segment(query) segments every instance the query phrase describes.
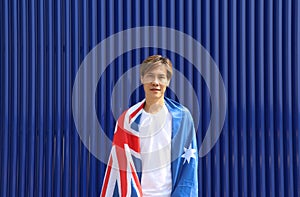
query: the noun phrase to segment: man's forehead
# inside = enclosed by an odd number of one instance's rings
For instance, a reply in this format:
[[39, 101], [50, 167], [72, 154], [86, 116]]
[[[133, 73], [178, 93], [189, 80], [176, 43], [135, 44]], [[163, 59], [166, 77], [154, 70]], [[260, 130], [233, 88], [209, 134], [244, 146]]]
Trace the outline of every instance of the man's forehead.
[[160, 74], [164, 75], [167, 74], [167, 70], [165, 66], [166, 65], [160, 64], [156, 65], [152, 65], [154, 66], [145, 73], [146, 74]]

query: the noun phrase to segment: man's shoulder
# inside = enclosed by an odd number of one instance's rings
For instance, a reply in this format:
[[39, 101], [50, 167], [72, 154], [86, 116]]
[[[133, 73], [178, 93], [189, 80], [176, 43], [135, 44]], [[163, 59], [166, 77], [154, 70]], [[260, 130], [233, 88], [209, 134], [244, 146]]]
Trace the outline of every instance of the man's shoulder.
[[140, 113], [143, 108], [145, 101], [145, 99], [141, 101], [137, 103], [136, 103], [122, 112], [123, 113], [119, 116], [118, 120], [120, 120], [122, 118], [128, 119], [130, 123], [130, 120], [135, 118], [136, 116], [140, 114]]
[[182, 115], [186, 116], [191, 117], [191, 113], [190, 113], [189, 109], [180, 103], [172, 99], [165, 97], [165, 102], [169, 110], [171, 109], [172, 111], [176, 111], [182, 113]]

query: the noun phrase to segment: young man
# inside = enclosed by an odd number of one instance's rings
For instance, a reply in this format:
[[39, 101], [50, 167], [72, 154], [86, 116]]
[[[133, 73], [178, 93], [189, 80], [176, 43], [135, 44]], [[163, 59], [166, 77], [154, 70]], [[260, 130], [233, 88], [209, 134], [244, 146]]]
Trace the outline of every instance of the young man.
[[198, 154], [195, 131], [193, 121], [190, 112], [185, 107], [170, 99], [164, 97], [165, 91], [170, 82], [172, 75], [172, 64], [169, 59], [158, 55], [153, 55], [144, 60], [140, 68], [141, 81], [143, 85], [145, 93], [145, 99], [131, 107], [122, 114], [117, 121], [112, 148], [102, 188], [101, 196], [181, 196], [198, 196], [198, 181], [197, 177], [198, 161]]

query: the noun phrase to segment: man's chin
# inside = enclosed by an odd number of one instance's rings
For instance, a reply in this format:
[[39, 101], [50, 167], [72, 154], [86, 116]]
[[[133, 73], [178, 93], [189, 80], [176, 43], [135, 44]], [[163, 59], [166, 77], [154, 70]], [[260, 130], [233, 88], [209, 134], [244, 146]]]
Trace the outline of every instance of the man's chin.
[[161, 94], [162, 93], [156, 93], [158, 94], [153, 93], [148, 96], [150, 99], [159, 99], [163, 97]]

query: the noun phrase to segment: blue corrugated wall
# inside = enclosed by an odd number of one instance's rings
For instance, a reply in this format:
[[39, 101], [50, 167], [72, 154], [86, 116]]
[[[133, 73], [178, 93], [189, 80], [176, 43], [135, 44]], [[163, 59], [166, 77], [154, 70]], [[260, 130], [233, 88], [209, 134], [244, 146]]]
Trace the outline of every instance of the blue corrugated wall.
[[[190, 36], [200, 43], [209, 53], [218, 67], [226, 87], [227, 99], [226, 117], [221, 135], [213, 149], [204, 157], [199, 158], [199, 196], [300, 196], [300, 97], [300, 3], [296, 0], [282, 1], [278, 0], [228, 1], [209, 0], [193, 1], [168, 0], [164, 1], [76, 1], [34, 1], [0, 0], [0, 132], [0, 191], [2, 196], [98, 196], [100, 192], [106, 165], [91, 154], [78, 135], [72, 114], [72, 90], [76, 75], [81, 63], [90, 51], [103, 40], [121, 31], [136, 27], [153, 26], [166, 27], [180, 31]], [[169, 57], [177, 70], [189, 80], [196, 93], [198, 100], [199, 118], [194, 122], [200, 124], [197, 131], [199, 147], [210, 120], [211, 108], [210, 94], [198, 70], [182, 56], [166, 49], [150, 47], [144, 47], [129, 51], [117, 57], [105, 70], [99, 81], [97, 89], [97, 113], [102, 130], [112, 139], [115, 120], [111, 111], [110, 102], [113, 88], [121, 75], [138, 64], [149, 55], [158, 53]], [[138, 87], [129, 98], [119, 97], [117, 102], [125, 102], [129, 105], [143, 98], [142, 88]], [[184, 87], [181, 92], [168, 91], [168, 96], [176, 99], [177, 94], [185, 94]], [[155, 39], [161, 35], [148, 35]], [[174, 40], [174, 44], [183, 44]]]

